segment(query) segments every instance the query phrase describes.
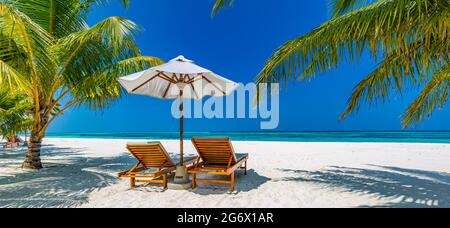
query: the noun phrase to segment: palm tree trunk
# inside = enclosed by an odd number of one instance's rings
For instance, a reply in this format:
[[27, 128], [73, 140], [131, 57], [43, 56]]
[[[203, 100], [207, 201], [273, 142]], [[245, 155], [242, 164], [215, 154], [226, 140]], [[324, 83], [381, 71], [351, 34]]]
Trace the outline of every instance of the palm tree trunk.
[[41, 154], [42, 141], [42, 137], [38, 136], [40, 134], [32, 133], [30, 137], [27, 154], [26, 155], [25, 160], [23, 163], [22, 168], [27, 169], [42, 169], [43, 167], [41, 161], [40, 152]]
[[33, 125], [33, 129], [31, 130], [31, 134], [29, 140], [28, 150], [23, 163], [22, 168], [25, 169], [42, 169], [43, 167], [41, 160], [41, 154], [42, 142], [45, 135], [45, 133], [42, 133], [42, 127], [40, 126], [44, 126], [48, 121], [48, 116], [45, 115], [45, 111], [41, 111], [43, 112], [40, 112], [40, 119], [39, 124], [37, 124]]
[[12, 146], [15, 142], [16, 137], [14, 133], [12, 132], [14, 131], [10, 131], [9, 142]]

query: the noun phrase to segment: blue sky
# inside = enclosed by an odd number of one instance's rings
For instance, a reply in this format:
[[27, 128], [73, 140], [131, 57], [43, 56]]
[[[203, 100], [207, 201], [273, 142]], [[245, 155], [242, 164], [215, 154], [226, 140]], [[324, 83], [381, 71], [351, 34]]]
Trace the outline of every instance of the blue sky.
[[[251, 82], [262, 68], [265, 61], [283, 42], [306, 33], [328, 19], [328, 0], [237, 0], [235, 6], [222, 12], [216, 18], [211, 18], [210, 13], [214, 0], [191, 1], [173, 0], [133, 0], [131, 8], [126, 11], [120, 5], [115, 3], [107, 7], [96, 8], [89, 18], [91, 24], [110, 16], [120, 15], [132, 20], [142, 26], [145, 30], [138, 36], [138, 44], [144, 55], [156, 56], [168, 60], [182, 54], [199, 64], [235, 81], [246, 83]], [[363, 130], [401, 130], [400, 118], [402, 113], [417, 94], [418, 89], [402, 96], [393, 96], [389, 103], [364, 108], [358, 113], [341, 122], [338, 119], [354, 86], [372, 70], [377, 63], [365, 56], [362, 61], [356, 64], [343, 64], [336, 70], [318, 76], [312, 81], [291, 83], [289, 88], [281, 90], [280, 127], [276, 130], [285, 131], [324, 131], [335, 130], [340, 131]], [[94, 112], [84, 108], [70, 110], [52, 125], [48, 132], [117, 132], [178, 131], [178, 120], [171, 118], [171, 102], [163, 101], [148, 97], [134, 96], [127, 96], [122, 98], [107, 109], [101, 112]], [[251, 131], [259, 129], [260, 120], [196, 120], [186, 120], [186, 131]], [[450, 130], [450, 123], [447, 118], [450, 113], [449, 107], [435, 113], [433, 117], [412, 130]]]

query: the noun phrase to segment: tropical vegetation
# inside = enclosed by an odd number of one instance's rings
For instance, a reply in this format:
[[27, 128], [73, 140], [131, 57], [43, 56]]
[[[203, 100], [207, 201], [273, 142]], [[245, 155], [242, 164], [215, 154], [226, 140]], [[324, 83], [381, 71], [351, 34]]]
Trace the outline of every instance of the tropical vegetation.
[[22, 93], [19, 93], [11, 91], [7, 88], [0, 88], [0, 136], [6, 141], [8, 145], [12, 147], [18, 143], [20, 134], [28, 132], [31, 127], [32, 122], [31, 119], [31, 110], [33, 106], [31, 101], [27, 95]]
[[[364, 103], [375, 104], [388, 101], [393, 94], [402, 94], [412, 88], [421, 88], [420, 94], [407, 109], [404, 114], [402, 120], [404, 127], [416, 125], [433, 114], [436, 109], [443, 108], [449, 98], [450, 76], [450, 0], [332, 0], [332, 18], [327, 22], [316, 28], [309, 33], [287, 42], [280, 47], [269, 59], [257, 79], [257, 83], [276, 83], [297, 80], [309, 80], [318, 74], [334, 69], [343, 62], [354, 63], [358, 62], [365, 53], [369, 53], [378, 63], [375, 70], [357, 85], [349, 99], [348, 106], [340, 118], [342, 119], [359, 110]], [[234, 1], [218, 0], [213, 11], [213, 15], [222, 7], [230, 5]]]
[[[0, 4], [0, 84], [8, 86], [27, 95], [32, 100], [30, 138], [28, 151], [22, 168], [38, 169], [42, 168], [41, 155], [41, 144], [48, 128], [56, 119], [71, 107], [78, 107], [82, 105], [96, 110], [103, 109], [120, 96], [122, 92], [116, 78], [125, 75], [139, 71], [163, 62], [156, 57], [142, 56], [135, 43], [135, 39], [140, 27], [130, 20], [119, 17], [113, 17], [107, 18], [91, 26], [88, 25], [87, 18], [89, 11], [95, 5], [109, 2], [104, 0], [4, 0]], [[128, 6], [130, 0], [121, 0], [124, 6]]]

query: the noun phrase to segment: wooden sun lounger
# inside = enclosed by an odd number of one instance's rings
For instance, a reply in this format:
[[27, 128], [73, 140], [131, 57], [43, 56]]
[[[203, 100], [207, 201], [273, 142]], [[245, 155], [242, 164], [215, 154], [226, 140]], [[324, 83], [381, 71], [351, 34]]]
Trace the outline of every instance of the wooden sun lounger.
[[[231, 141], [228, 139], [208, 139], [194, 138], [192, 141], [199, 155], [199, 157], [195, 165], [188, 170], [192, 175], [192, 188], [195, 189], [198, 182], [209, 183], [230, 184], [232, 193], [235, 189], [235, 172], [239, 169], [245, 169], [245, 175], [247, 175], [247, 170], [248, 154], [236, 154], [233, 148]], [[226, 176], [230, 176], [231, 180], [230, 181], [222, 180], [198, 179], [197, 174], [217, 175]]]
[[[147, 143], [131, 143], [127, 145], [127, 148], [134, 157], [138, 160], [138, 164], [131, 169], [130, 170], [119, 173], [119, 178], [130, 178], [130, 188], [134, 189], [136, 183], [155, 183], [162, 184], [164, 189], [167, 189], [168, 175], [176, 170], [177, 164], [174, 163], [167, 152], [163, 146], [160, 142], [151, 142]], [[184, 164], [187, 166], [192, 165], [197, 159], [197, 157], [193, 157], [195, 158], [185, 159]], [[144, 172], [149, 170], [153, 169], [156, 171], [150, 172]]]

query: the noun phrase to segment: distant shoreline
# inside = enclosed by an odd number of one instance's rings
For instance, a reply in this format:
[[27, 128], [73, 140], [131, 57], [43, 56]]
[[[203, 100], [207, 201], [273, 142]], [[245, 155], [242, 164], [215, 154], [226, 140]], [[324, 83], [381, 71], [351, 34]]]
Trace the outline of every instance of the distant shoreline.
[[[194, 137], [228, 137], [235, 141], [290, 142], [333, 142], [356, 143], [421, 143], [444, 144], [450, 144], [450, 132], [367, 132], [352, 132], [195, 132], [185, 133], [185, 139], [188, 140]], [[179, 132], [155, 132], [131, 133], [109, 132], [99, 132], [97, 133], [51, 133], [47, 134], [47, 138], [60, 138], [115, 139], [142, 140], [177, 140], [179, 136]]]

